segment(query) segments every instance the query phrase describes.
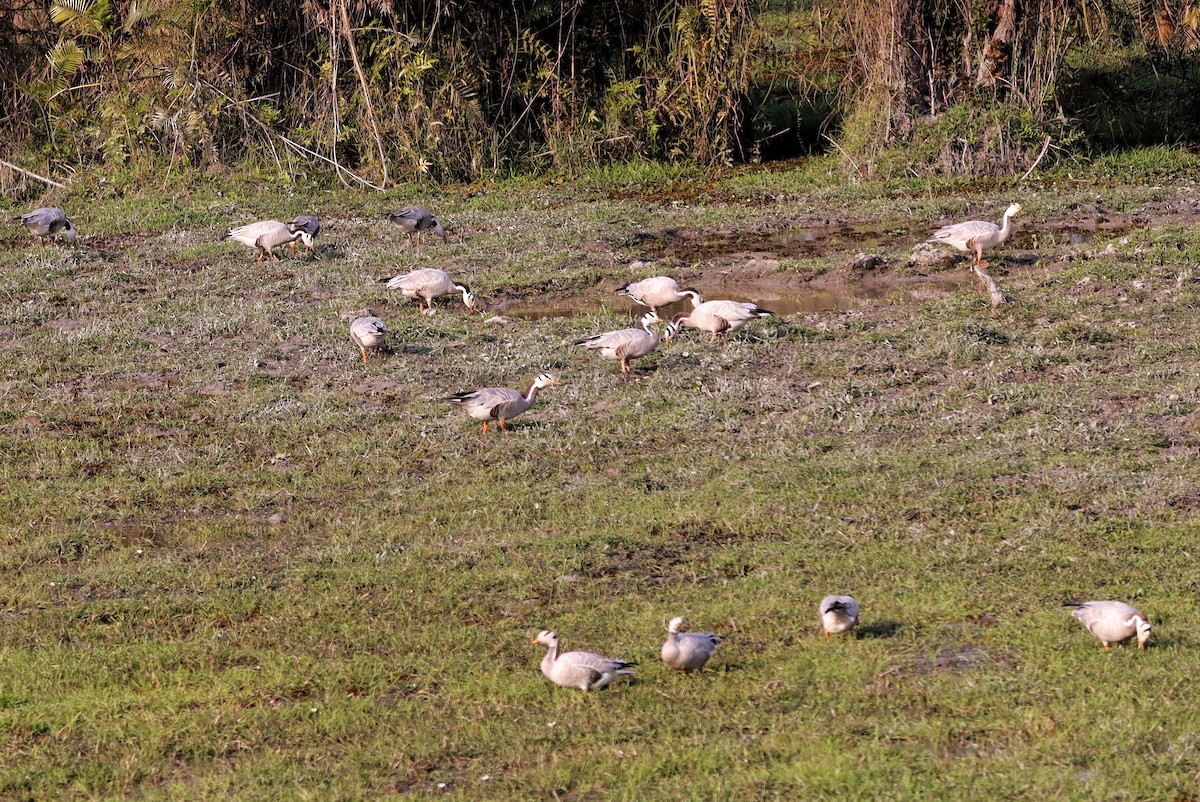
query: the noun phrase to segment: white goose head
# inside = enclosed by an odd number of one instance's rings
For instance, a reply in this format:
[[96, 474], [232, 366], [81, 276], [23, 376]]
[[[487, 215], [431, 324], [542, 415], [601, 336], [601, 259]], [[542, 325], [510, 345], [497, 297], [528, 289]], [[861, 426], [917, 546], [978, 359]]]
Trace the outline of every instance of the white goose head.
[[672, 618], [668, 624], [667, 631], [672, 634], [677, 634], [685, 620], [684, 616], [677, 616], [679, 617]]
[[[549, 374], [545, 373], [540, 373], [533, 382], [533, 386], [538, 389], [541, 389], [552, 386], [561, 386], [562, 383]], [[552, 631], [549, 635], [553, 636]]]
[[1133, 616], [1130, 623], [1135, 626], [1138, 645], [1139, 650], [1145, 648], [1145, 644], [1151, 635], [1151, 624], [1140, 611]]
[[533, 643], [543, 645], [549, 647], [558, 647], [558, 636], [552, 631], [548, 630], [542, 630], [532, 641]]

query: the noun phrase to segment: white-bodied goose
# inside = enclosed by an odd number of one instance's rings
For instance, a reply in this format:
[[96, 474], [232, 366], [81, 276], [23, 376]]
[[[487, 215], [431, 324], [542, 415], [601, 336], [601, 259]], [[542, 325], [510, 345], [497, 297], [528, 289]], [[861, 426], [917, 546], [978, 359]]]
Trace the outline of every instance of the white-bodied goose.
[[236, 228], [227, 232], [226, 237], [257, 249], [258, 257], [256, 261], [263, 262], [265, 257], [269, 256], [271, 260], [277, 260], [273, 249], [296, 242], [306, 236], [304, 231], [291, 224], [287, 224], [274, 220], [261, 221]]
[[[317, 217], [310, 215], [299, 215], [289, 222], [289, 225], [295, 229], [302, 232], [301, 240], [308, 249], [310, 253], [315, 257], [315, 244], [314, 242], [320, 231], [320, 223]], [[291, 246], [293, 252], [297, 249], [297, 245], [294, 241]]]
[[1020, 203], [1013, 203], [1005, 210], [1000, 227], [988, 221], [969, 221], [943, 227], [934, 232], [929, 242], [947, 244], [961, 251], [974, 254], [975, 264], [981, 269], [986, 269], [989, 264], [982, 260], [982, 252], [1003, 243], [1009, 238], [1011, 231], [1011, 218], [1022, 210]]
[[821, 600], [818, 611], [825, 637], [829, 637], [831, 633], [839, 633], [851, 630], [858, 624], [859, 606], [854, 597], [846, 595], [828, 595]]
[[628, 361], [647, 355], [659, 345], [660, 335], [652, 326], [661, 320], [655, 312], [650, 312], [641, 317], [641, 328], [627, 328], [594, 335], [576, 340], [572, 344], [582, 345], [589, 349], [598, 350], [603, 357], [620, 360], [622, 372], [626, 374], [632, 372]]
[[433, 298], [461, 292], [463, 301], [468, 310], [480, 311], [481, 307], [467, 285], [455, 282], [449, 274], [444, 271], [433, 268], [422, 268], [387, 279], [380, 280], [390, 289], [399, 289], [404, 297], [419, 299], [419, 311], [423, 314], [432, 314]]
[[39, 245], [44, 246], [46, 238], [63, 236], [70, 245], [76, 245], [77, 231], [67, 216], [64, 210], [58, 207], [42, 207], [34, 210], [19, 217], [20, 221], [34, 237], [38, 239]]
[[635, 674], [631, 667], [636, 663], [606, 657], [586, 651], [574, 651], [558, 654], [559, 640], [553, 631], [543, 630], [533, 639], [533, 643], [547, 646], [547, 652], [540, 664], [541, 672], [552, 682], [563, 687], [577, 688], [584, 691], [603, 689], [617, 676]]
[[721, 637], [711, 632], [678, 632], [684, 621], [684, 617], [674, 617], [669, 623], [667, 629], [669, 635], [662, 647], [660, 655], [663, 662], [675, 669], [689, 672], [701, 670], [718, 648], [722, 641]]
[[1069, 602], [1066, 606], [1074, 607], [1071, 614], [1079, 621], [1096, 637], [1100, 640], [1105, 650], [1109, 650], [1112, 643], [1122, 643], [1136, 636], [1139, 650], [1143, 648], [1151, 633], [1151, 625], [1144, 614], [1124, 602], [1110, 600], [1108, 601], [1090, 601], [1079, 603]]
[[618, 289], [617, 294], [629, 297], [637, 303], [656, 311], [661, 307], [690, 298], [694, 308], [704, 302], [699, 292], [690, 288], [683, 288], [672, 278], [664, 276], [656, 276], [628, 284]]
[[391, 222], [399, 226], [406, 234], [408, 238], [409, 245], [413, 246], [413, 234], [417, 236], [416, 245], [420, 244], [422, 232], [429, 231], [442, 237], [444, 243], [447, 239], [447, 235], [442, 225], [427, 208], [419, 206], [408, 206], [389, 213], [388, 217]]
[[530, 385], [524, 393], [508, 388], [484, 388], [472, 391], [465, 391], [446, 397], [446, 400], [463, 408], [471, 417], [482, 422], [482, 432], [486, 435], [490, 421], [497, 421], [501, 430], [507, 430], [506, 421], [524, 413], [531, 408], [539, 390], [551, 386], [561, 386], [561, 382], [548, 374], [542, 372]]
[[668, 342], [685, 326], [711, 332], [711, 341], [716, 341], [719, 333], [723, 337], [744, 327], [751, 319], [768, 317], [774, 314], [751, 303], [728, 300], [717, 300], [701, 303], [690, 312], [677, 314], [668, 325], [666, 337]]
[[388, 328], [380, 318], [373, 316], [359, 317], [353, 321], [350, 328], [351, 339], [360, 347], [363, 362], [367, 363], [367, 349], [378, 352], [382, 349]]

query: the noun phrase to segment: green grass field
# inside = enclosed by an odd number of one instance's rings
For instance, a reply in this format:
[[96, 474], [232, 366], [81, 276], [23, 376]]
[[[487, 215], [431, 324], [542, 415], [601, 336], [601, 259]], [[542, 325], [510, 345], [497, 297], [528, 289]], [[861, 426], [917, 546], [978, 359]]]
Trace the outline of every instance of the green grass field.
[[[0, 209], [7, 216], [54, 201], [71, 209], [83, 247], [36, 247], [16, 224], [2, 232], [0, 278], [0, 798], [7, 799], [709, 799], [1197, 799], [1200, 795], [1197, 605], [1200, 235], [1195, 159], [1157, 154], [1138, 180], [1115, 180], [1129, 165], [1109, 162], [1017, 186], [914, 183], [842, 184], [824, 161], [777, 172], [605, 171], [568, 184], [526, 182], [360, 195], [319, 190], [197, 186], [171, 197], [50, 197]], [[1023, 202], [1022, 239], [992, 254], [993, 272], [1015, 301], [994, 313], [971, 285], [914, 301], [900, 294], [846, 309], [756, 321], [722, 348], [694, 330], [638, 363], [632, 380], [570, 340], [627, 324], [635, 313], [614, 287], [661, 271], [699, 277], [727, 270], [731, 298], [753, 243], [832, 220], [918, 235], [955, 218], [995, 218], [1012, 199]], [[415, 266], [445, 267], [495, 304], [593, 295], [606, 300], [597, 314], [487, 322], [446, 297], [430, 318], [376, 281]], [[640, 661], [637, 678], [592, 695], [548, 685], [531, 638], [546, 627], [575, 647]], [[220, 240], [228, 226], [308, 211], [324, 219], [318, 255], [258, 265], [244, 247]], [[459, 389], [525, 385], [541, 370], [561, 378], [508, 433], [489, 432], [439, 399]], [[1140, 606], [1155, 625], [1149, 649], [1103, 651], [1061, 602], [1111, 597]], [[728, 638], [705, 673], [676, 675], [656, 660], [671, 616]], [[409, 250], [382, 214], [412, 201], [431, 206], [456, 234]], [[818, 276], [853, 291], [852, 248], [811, 255], [772, 252], [782, 276]], [[864, 607], [857, 635], [821, 638], [815, 604], [832, 592], [852, 592]], [[366, 309], [391, 326], [391, 353], [364, 366], [347, 327]], [[1094, 222], [1116, 216], [1130, 225], [1080, 242], [1048, 241], [1039, 221]], [[873, 248], [900, 277], [913, 245], [901, 235]], [[697, 243], [693, 254], [642, 264], [667, 237]]]

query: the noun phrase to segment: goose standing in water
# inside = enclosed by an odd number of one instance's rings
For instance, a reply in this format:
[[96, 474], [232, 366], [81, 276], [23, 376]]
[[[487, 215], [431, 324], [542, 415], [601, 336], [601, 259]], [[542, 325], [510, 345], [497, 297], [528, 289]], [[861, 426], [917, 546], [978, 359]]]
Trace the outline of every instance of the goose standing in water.
[[383, 346], [386, 334], [389, 330], [380, 318], [373, 316], [368, 316], [355, 319], [352, 323], [350, 329], [351, 337], [355, 344], [359, 346], [364, 364], [368, 362], [367, 355], [368, 349], [380, 352]]
[[1070, 602], [1064, 605], [1074, 607], [1071, 614], [1085, 626], [1102, 643], [1104, 650], [1109, 651], [1111, 643], [1122, 643], [1132, 638], [1137, 637], [1138, 649], [1143, 649], [1151, 633], [1151, 625], [1145, 615], [1127, 603], [1111, 600], [1109, 601], [1090, 601], [1079, 603]]
[[46, 238], [61, 236], [71, 245], [76, 245], [77, 231], [67, 216], [64, 210], [58, 207], [43, 207], [24, 214], [19, 217], [20, 223], [25, 226], [32, 236], [36, 237], [40, 245], [44, 247]]
[[455, 282], [449, 274], [444, 271], [433, 268], [422, 268], [387, 279], [380, 280], [390, 289], [399, 289], [404, 297], [418, 299], [420, 314], [432, 314], [433, 306], [433, 298], [461, 292], [464, 305], [471, 311], [480, 311], [480, 305], [467, 285]]
[[622, 374], [628, 374], [632, 371], [628, 361], [647, 355], [659, 345], [660, 335], [652, 327], [654, 323], [660, 322], [658, 315], [652, 311], [641, 318], [641, 328], [627, 328], [598, 334], [575, 340], [572, 344], [581, 345], [592, 350], [598, 350], [603, 357], [620, 360]]
[[444, 399], [463, 408], [471, 417], [482, 422], [482, 432], [486, 435], [490, 422], [497, 421], [502, 431], [507, 430], [506, 421], [523, 413], [531, 408], [539, 390], [551, 386], [561, 386], [561, 382], [548, 374], [542, 372], [530, 385], [524, 393], [508, 388], [484, 388], [472, 391], [462, 391]]
[[225, 236], [258, 250], [257, 262], [263, 262], [265, 257], [269, 256], [271, 260], [277, 260], [273, 249], [293, 243], [307, 236], [304, 230], [275, 220], [266, 220], [231, 229]]
[[845, 632], [851, 630], [857, 625], [859, 616], [859, 605], [854, 597], [846, 595], [828, 595], [821, 600], [818, 610], [825, 637], [828, 638], [833, 633]]
[[541, 672], [552, 682], [563, 687], [577, 688], [584, 691], [604, 689], [615, 677], [623, 675], [633, 676], [632, 662], [609, 658], [591, 652], [575, 651], [558, 654], [559, 640], [553, 631], [543, 630], [533, 639], [533, 643], [549, 647], [540, 664]]
[[768, 317], [774, 314], [751, 303], [728, 300], [717, 300], [701, 303], [690, 312], [677, 314], [668, 325], [666, 338], [668, 342], [685, 326], [711, 332], [711, 342], [716, 342], [719, 333], [724, 338], [744, 327], [750, 320]]
[[419, 247], [423, 231], [429, 231], [442, 237], [443, 242], [447, 242], [447, 235], [442, 225], [427, 208], [419, 206], [408, 206], [389, 213], [388, 217], [391, 222], [397, 225], [406, 233], [410, 247], [413, 245], [413, 234], [417, 237], [416, 243]]
[[681, 288], [673, 278], [662, 276], [656, 276], [627, 284], [617, 290], [616, 294], [628, 297], [637, 303], [657, 312], [658, 308], [690, 298], [694, 309], [704, 301], [698, 291], [690, 288]]
[[697, 671], [703, 668], [720, 645], [723, 639], [714, 632], [678, 632], [684, 621], [684, 617], [675, 617], [669, 622], [667, 630], [669, 634], [661, 649], [660, 656], [663, 662], [672, 668], [688, 672]]

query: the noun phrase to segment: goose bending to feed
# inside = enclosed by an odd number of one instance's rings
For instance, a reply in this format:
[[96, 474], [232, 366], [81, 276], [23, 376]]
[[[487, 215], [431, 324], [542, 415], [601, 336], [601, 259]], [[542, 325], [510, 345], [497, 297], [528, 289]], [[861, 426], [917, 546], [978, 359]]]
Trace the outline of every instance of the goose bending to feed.
[[258, 250], [257, 262], [263, 262], [265, 257], [269, 256], [271, 260], [277, 260], [273, 249], [293, 243], [307, 236], [304, 230], [292, 224], [287, 224], [274, 220], [266, 220], [232, 229], [226, 234], [226, 238], [235, 240]]
[[577, 688], [586, 691], [602, 689], [618, 676], [624, 675], [633, 676], [632, 662], [609, 658], [591, 652], [575, 651], [558, 654], [559, 640], [553, 631], [543, 630], [533, 639], [533, 643], [547, 646], [547, 652], [540, 664], [541, 672], [552, 682], [563, 687]]
[[690, 288], [681, 288], [673, 278], [662, 276], [656, 276], [627, 284], [616, 291], [616, 293], [630, 298], [637, 303], [647, 307], [656, 312], [658, 308], [690, 298], [694, 309], [704, 301], [698, 291]]
[[420, 206], [408, 206], [389, 213], [388, 217], [391, 222], [399, 226], [406, 234], [408, 238], [409, 245], [413, 246], [413, 235], [416, 234], [416, 244], [420, 245], [422, 232], [429, 231], [442, 237], [443, 242], [447, 242], [447, 235], [443, 226], [428, 209]]
[[961, 251], [974, 254], [975, 265], [981, 269], [986, 269], [989, 263], [982, 261], [982, 252], [1005, 242], [1011, 234], [1011, 218], [1022, 210], [1020, 203], [1013, 203], [1005, 210], [1000, 227], [988, 221], [969, 221], [943, 227], [934, 232], [929, 242], [947, 244]]
[[524, 413], [531, 408], [539, 390], [551, 386], [561, 386], [561, 382], [548, 374], [542, 373], [536, 377], [524, 393], [508, 388], [484, 388], [472, 391], [459, 392], [444, 399], [463, 408], [473, 418], [482, 422], [482, 433], [486, 434], [490, 422], [497, 421], [501, 430], [507, 430], [506, 421]]
[[350, 328], [351, 337], [355, 344], [359, 346], [364, 364], [367, 363], [367, 350], [381, 351], [388, 330], [385, 324], [380, 318], [373, 316], [359, 317], [353, 321]]
[[[290, 221], [288, 225], [302, 232], [301, 240], [308, 249], [311, 255], [315, 256], [315, 246], [314, 241], [320, 231], [320, 223], [317, 217], [310, 215], [299, 215]], [[291, 245], [293, 252], [297, 249], [297, 245], [295, 241]]]
[[1139, 649], [1143, 649], [1151, 633], [1151, 625], [1145, 615], [1130, 605], [1119, 601], [1107, 601], [1068, 602], [1065, 606], [1074, 607], [1071, 614], [1085, 626], [1094, 636], [1100, 640], [1105, 650], [1109, 650], [1112, 643], [1122, 643], [1136, 636]]
[[685, 619], [681, 616], [671, 619], [667, 628], [669, 635], [662, 647], [660, 655], [662, 661], [672, 668], [688, 672], [701, 670], [722, 643], [721, 636], [711, 632], [678, 632]]
[[855, 598], [847, 595], [828, 595], [821, 600], [818, 609], [819, 615], [824, 633], [827, 638], [833, 633], [838, 633], [851, 630], [858, 624], [859, 606]]
[[603, 357], [620, 360], [622, 373], [628, 374], [632, 371], [628, 361], [647, 355], [659, 345], [660, 335], [652, 326], [661, 320], [656, 313], [652, 311], [641, 318], [641, 328], [627, 328], [598, 334], [575, 340], [572, 344], [581, 345], [592, 350], [598, 350]]
[[40, 246], [45, 246], [45, 238], [63, 236], [69, 244], [76, 245], [77, 231], [67, 216], [64, 210], [58, 207], [43, 207], [21, 215], [19, 220], [38, 241]]
[[666, 338], [668, 342], [685, 326], [711, 332], [711, 341], [715, 342], [719, 334], [724, 338], [742, 328], [750, 321], [756, 318], [764, 318], [775, 314], [751, 303], [728, 300], [715, 300], [699, 304], [690, 313], [678, 313], [668, 325]]
[[420, 314], [432, 314], [434, 297], [461, 292], [464, 305], [471, 311], [481, 311], [480, 305], [467, 285], [455, 282], [449, 274], [444, 271], [433, 268], [422, 268], [387, 279], [380, 280], [390, 289], [399, 289], [404, 297], [418, 299]]

